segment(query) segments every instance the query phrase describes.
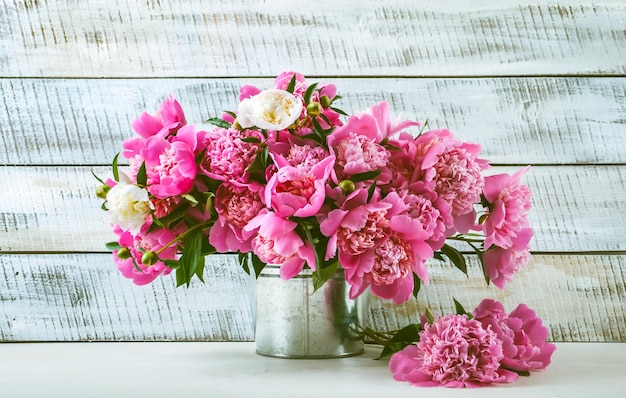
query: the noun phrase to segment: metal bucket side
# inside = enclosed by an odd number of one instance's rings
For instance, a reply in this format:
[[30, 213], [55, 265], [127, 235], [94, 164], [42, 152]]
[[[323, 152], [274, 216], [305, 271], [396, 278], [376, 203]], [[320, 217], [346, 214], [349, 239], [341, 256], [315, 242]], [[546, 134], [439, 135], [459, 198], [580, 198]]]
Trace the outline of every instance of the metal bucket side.
[[337, 358], [358, 355], [364, 352], [364, 344], [359, 335], [366, 325], [369, 303], [369, 291], [354, 300], [348, 299], [349, 287], [344, 279], [343, 272], [339, 272], [316, 292], [313, 291], [312, 272], [307, 270], [287, 281], [280, 279], [279, 267], [267, 265], [258, 277], [256, 287], [256, 328], [255, 332], [256, 352], [261, 355], [286, 358]]

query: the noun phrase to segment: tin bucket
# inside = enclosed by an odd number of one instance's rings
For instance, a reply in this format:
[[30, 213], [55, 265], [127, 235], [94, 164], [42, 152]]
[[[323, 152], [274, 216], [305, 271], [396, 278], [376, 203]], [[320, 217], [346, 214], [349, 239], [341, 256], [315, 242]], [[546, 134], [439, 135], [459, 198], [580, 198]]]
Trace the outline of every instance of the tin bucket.
[[312, 271], [308, 269], [289, 280], [282, 280], [279, 275], [279, 266], [267, 265], [258, 277], [256, 284], [256, 322], [255, 337], [257, 354], [274, 357], [289, 358], [335, 358], [359, 355], [364, 352], [364, 345], [361, 334], [366, 325], [369, 302], [369, 290], [354, 300], [348, 298], [349, 288], [342, 271], [338, 272], [317, 291], [313, 292]]

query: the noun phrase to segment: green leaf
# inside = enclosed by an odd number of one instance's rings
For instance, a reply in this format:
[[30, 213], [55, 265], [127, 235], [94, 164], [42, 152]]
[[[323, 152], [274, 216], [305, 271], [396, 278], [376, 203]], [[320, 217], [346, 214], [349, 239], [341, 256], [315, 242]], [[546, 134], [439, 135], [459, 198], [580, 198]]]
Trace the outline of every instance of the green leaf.
[[480, 262], [484, 278], [487, 285], [488, 286], [489, 286], [491, 282], [484, 265], [484, 255], [483, 251], [478, 248], [479, 247], [472, 246]]
[[317, 135], [313, 133], [309, 133], [309, 134], [302, 136], [302, 139], [308, 139], [316, 141], [318, 138], [318, 136]]
[[240, 265], [247, 274], [250, 275], [250, 269], [248, 265], [248, 255], [246, 254], [238, 253], [239, 263]]
[[186, 270], [181, 265], [180, 267], [176, 269], [176, 287], [179, 287], [187, 283]]
[[423, 124], [421, 127], [419, 132], [418, 133], [416, 138], [422, 135], [428, 126], [429, 122], [428, 118]]
[[159, 219], [160, 223], [167, 227], [171, 226], [181, 220], [186, 214], [189, 207], [188, 203], [184, 203], [180, 205], [167, 215]]
[[311, 121], [312, 121], [313, 129], [315, 133], [320, 139], [322, 141], [326, 140], [325, 139], [325, 132], [324, 130], [319, 123], [315, 118], [312, 118]]
[[199, 228], [192, 231], [187, 235], [180, 260], [181, 264], [181, 268], [184, 272], [185, 282], [188, 287], [200, 261], [201, 257], [203, 233], [202, 235], [202, 229]]
[[481, 205], [485, 208], [490, 208], [490, 204], [491, 205], [487, 199], [484, 195], [485, 194], [481, 194]]
[[92, 171], [94, 170], [91, 170], [91, 174], [94, 176], [97, 181], [104, 185], [105, 185], [107, 184]]
[[250, 174], [251, 179], [258, 182], [262, 184], [266, 184], [265, 177], [265, 172], [267, 168], [267, 163], [269, 159], [269, 149], [265, 146], [261, 152], [257, 152], [254, 160], [251, 164], [246, 171]]
[[211, 118], [206, 121], [206, 122], [222, 128], [227, 129], [231, 127], [231, 123], [228, 122], [220, 118]]
[[195, 275], [197, 276], [200, 281], [204, 283], [203, 275], [205, 267], [205, 265], [204, 256], [200, 256], [198, 259], [198, 263], [196, 265]]
[[308, 87], [304, 95], [303, 100], [304, 98], [304, 103], [308, 105], [310, 101], [310, 99], [318, 84], [319, 83], [314, 83]]
[[461, 315], [468, 314], [461, 303], [454, 298], [453, 297], [453, 302], [454, 300], [456, 314]]
[[432, 324], [435, 320], [435, 318], [433, 314], [430, 310], [431, 309], [426, 308], [425, 315], [425, 316], [427, 323]]
[[293, 94], [294, 90], [295, 90], [296, 78], [296, 73], [294, 73], [290, 81], [286, 90], [286, 91]]
[[134, 257], [132, 257], [132, 261], [133, 263], [134, 269], [141, 273], [145, 273], [144, 272], [138, 265]]
[[179, 260], [165, 259], [160, 260], [169, 268], [173, 269], [177, 269], [181, 266]]
[[254, 160], [251, 165], [250, 165], [246, 171], [250, 173], [257, 172], [262, 172], [264, 173], [267, 167], [265, 152], [269, 150], [268, 149], [267, 147], [264, 147], [262, 152], [257, 152], [257, 153]]
[[383, 171], [381, 170], [374, 170], [372, 171], [365, 172], [357, 174], [356, 174], [351, 177], [350, 178], [351, 181], [356, 182], [354, 183], [373, 179], [377, 177]]
[[339, 267], [339, 262], [335, 261], [328, 266], [323, 269], [319, 264], [316, 268], [316, 271], [312, 275], [312, 279], [315, 292], [324, 285], [337, 271]]
[[421, 280], [414, 272], [413, 274], [414, 286], [413, 291], [413, 295], [416, 299], [421, 287]]
[[327, 126], [332, 126], [332, 124], [329, 119], [325, 114], [322, 113], [318, 116], [321, 118], [329, 125]]
[[123, 248], [118, 242], [114, 241], [113, 242], [109, 242], [105, 245], [107, 249], [112, 251], [115, 250], [119, 250]]
[[235, 119], [237, 118], [237, 114], [235, 112], [229, 111], [225, 111], [223, 112], [229, 115]]
[[118, 164], [118, 160], [120, 153], [117, 153], [114, 158], [112, 162], [112, 171], [114, 179], [117, 182], [119, 182], [119, 175]]
[[372, 198], [376, 188], [377, 182], [375, 179], [374, 181], [370, 187], [368, 189], [368, 195], [367, 202], [369, 203]]
[[399, 148], [387, 143], [387, 144], [384, 145], [385, 148], [390, 151], [401, 151], [401, 148]]
[[448, 257], [455, 267], [462, 271], [467, 276], [467, 268], [466, 261], [463, 255], [457, 250], [448, 244], [443, 244], [445, 245], [441, 248], [441, 252]]
[[198, 201], [193, 195], [189, 194], [182, 194], [181, 196], [188, 201], [191, 205], [193, 207], [197, 206], [199, 202]]
[[266, 265], [259, 257], [254, 254], [251, 253], [250, 255], [253, 268], [255, 273], [255, 277], [258, 278], [259, 275]]
[[445, 261], [445, 259], [442, 255], [441, 252], [437, 252], [439, 251], [435, 252], [434, 253], [433, 258], [434, 258], [440, 261]]
[[242, 139], [240, 140], [247, 143], [261, 143], [261, 141], [258, 137], [250, 136], [248, 137], [246, 137]]
[[[331, 107], [329, 108], [336, 112], [340, 114], [341, 115], [346, 116], [350, 116], [347, 113], [340, 109], [335, 107]], [[337, 98], [336, 96], [335, 99]]]
[[145, 160], [140, 167], [138, 171], [136, 179], [137, 179], [137, 185], [144, 186], [147, 184], [147, 176]]
[[397, 332], [388, 342], [384, 347], [378, 359], [382, 359], [390, 356], [396, 352], [400, 351], [409, 345], [419, 341], [419, 332], [422, 331], [422, 326], [419, 324], [410, 324]]

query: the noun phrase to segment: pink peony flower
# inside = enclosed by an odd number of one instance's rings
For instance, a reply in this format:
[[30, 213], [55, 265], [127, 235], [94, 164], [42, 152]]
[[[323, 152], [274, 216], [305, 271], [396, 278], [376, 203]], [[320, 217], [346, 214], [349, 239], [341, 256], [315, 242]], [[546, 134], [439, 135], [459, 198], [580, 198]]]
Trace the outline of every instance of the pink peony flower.
[[262, 141], [263, 137], [258, 131], [252, 130], [248, 130], [240, 131], [234, 128], [227, 129], [217, 128], [205, 134], [203, 145], [206, 149], [203, 159], [200, 164], [200, 168], [203, 174], [213, 179], [223, 181], [232, 180], [240, 182], [247, 182], [247, 176], [246, 171], [253, 162], [259, 149], [259, 144], [244, 142], [243, 139], [249, 137], [255, 137]]
[[294, 167], [284, 158], [278, 154], [270, 153], [278, 169], [269, 179], [265, 188], [265, 202], [268, 207], [273, 208], [277, 215], [284, 218], [294, 216], [303, 218], [313, 216], [321, 209], [325, 199], [325, 185], [334, 165], [335, 157], [329, 156], [306, 171], [304, 168]]
[[166, 198], [187, 193], [192, 189], [197, 172], [195, 153], [197, 142], [196, 134], [194, 126], [186, 126], [181, 128], [175, 137], [170, 141], [156, 136], [145, 139], [145, 145], [140, 152], [141, 156], [145, 161], [148, 180], [148, 191], [157, 198]]
[[[406, 128], [414, 126], [419, 126], [420, 122], [410, 121], [397, 121], [391, 122], [390, 117], [388, 104], [386, 101], [382, 101], [374, 105], [362, 113], [350, 116], [347, 122], [333, 133], [336, 137], [344, 137], [351, 132], [355, 132], [359, 135], [365, 136], [375, 143], [381, 143], [392, 135]], [[331, 142], [329, 136], [329, 145]]]
[[316, 266], [315, 261], [315, 255], [312, 248], [309, 244], [304, 242], [295, 230], [297, 226], [295, 222], [282, 218], [270, 211], [263, 210], [260, 214], [251, 220], [242, 230], [247, 233], [256, 231], [256, 235], [252, 241], [252, 250], [265, 264], [280, 265], [280, 274], [281, 278], [287, 280], [301, 272], [306, 264], [314, 270]]
[[293, 94], [298, 97], [302, 97], [306, 91], [308, 87], [306, 83], [305, 78], [301, 73], [290, 71], [284, 71], [275, 78], [274, 85], [274, 89], [286, 90], [294, 75], [296, 76], [295, 86], [294, 89]]
[[554, 344], [546, 342], [550, 331], [542, 324], [542, 320], [538, 318], [534, 311], [524, 304], [520, 304], [517, 308], [507, 315], [502, 304], [490, 299], [484, 299], [473, 312], [474, 319], [482, 323], [485, 328], [491, 327], [503, 342], [503, 351], [504, 357], [501, 362], [502, 366], [510, 370], [524, 372], [544, 369], [550, 364], [552, 355], [556, 348]]
[[422, 158], [418, 151], [418, 147], [415, 144], [415, 138], [408, 133], [402, 132], [396, 137], [389, 140], [389, 144], [396, 149], [391, 151], [386, 168], [389, 174], [389, 182], [381, 188], [387, 191], [397, 191], [408, 190], [408, 186], [416, 182], [420, 182], [430, 191], [434, 191], [434, 183], [431, 181], [420, 181], [421, 171], [421, 164]]
[[250, 252], [252, 249], [252, 239], [255, 235], [255, 231], [244, 231], [244, 227], [265, 208], [261, 200], [261, 193], [263, 189], [261, 185], [256, 183], [244, 184], [233, 182], [229, 183], [227, 182], [220, 185], [216, 191], [215, 202], [215, 208], [218, 214], [217, 221], [210, 230], [209, 241], [219, 252], [234, 252], [238, 251], [242, 253]]
[[166, 216], [176, 209], [184, 199], [179, 196], [170, 197], [161, 199], [156, 198], [151, 201], [154, 207], [154, 211], [153, 213], [156, 218], [162, 218]]
[[260, 89], [254, 86], [249, 85], [245, 85], [240, 88], [240, 92], [239, 99], [241, 101], [247, 98], [250, 98], [260, 93], [261, 91]]
[[308, 173], [312, 170], [311, 169], [322, 161], [329, 157], [328, 151], [321, 147], [312, 147], [308, 145], [298, 145], [292, 143], [287, 150], [287, 154], [285, 157], [286, 161], [292, 166], [300, 169]]
[[475, 215], [474, 205], [480, 202], [484, 181], [482, 171], [488, 168], [488, 161], [478, 158], [480, 146], [476, 144], [461, 142], [453, 138], [452, 133], [447, 130], [437, 130], [427, 132], [416, 139], [415, 144], [419, 147], [419, 152], [422, 156], [421, 168], [423, 181], [433, 181], [435, 185], [435, 190], [440, 197], [448, 202], [451, 207], [456, 230], [463, 233], [467, 232], [474, 225]]
[[337, 170], [339, 175], [348, 176], [381, 169], [387, 165], [390, 153], [380, 144], [391, 135], [407, 127], [419, 125], [417, 122], [407, 121], [390, 123], [388, 104], [384, 101], [373, 106], [362, 114], [351, 116], [343, 126], [337, 128], [328, 138], [328, 145], [337, 158]]
[[446, 201], [438, 197], [436, 192], [427, 188], [427, 186], [421, 182], [417, 182], [410, 187], [412, 188], [401, 193], [406, 206], [406, 214], [410, 217], [419, 221], [422, 227], [429, 237], [427, 242], [435, 251], [440, 249], [444, 245], [447, 234], [453, 224], [450, 206]]
[[350, 176], [366, 172], [382, 169], [387, 163], [389, 152], [379, 144], [372, 141], [367, 137], [352, 131], [344, 137], [338, 136], [332, 148], [337, 157], [337, 168], [338, 174], [345, 176]]
[[[129, 249], [131, 254], [131, 258], [123, 259], [118, 258], [118, 250], [113, 252], [113, 257], [118, 269], [124, 277], [131, 279], [136, 285], [144, 285], [150, 283], [159, 276], [168, 274], [173, 270], [160, 261], [150, 266], [144, 265], [141, 261], [143, 254], [142, 249], [146, 251], [156, 251], [167, 245], [175, 238], [175, 234], [170, 230], [158, 228], [149, 232], [149, 228], [145, 227], [140, 234], [134, 235], [129, 232], [124, 232], [117, 228], [113, 231], [119, 235], [119, 244]], [[176, 259], [176, 245], [174, 244], [159, 254], [159, 259]]]
[[136, 119], [132, 121], [132, 128], [144, 139], [153, 136], [157, 136], [164, 138], [169, 134], [175, 131], [186, 124], [185, 116], [181, 106], [172, 94], [161, 104], [160, 110], [153, 116], [144, 112]]
[[493, 245], [506, 249], [510, 248], [519, 231], [526, 231], [530, 224], [527, 218], [531, 205], [531, 193], [528, 187], [520, 183], [520, 178], [531, 166], [527, 166], [510, 176], [506, 174], [499, 174], [486, 177], [483, 193], [489, 205], [489, 211], [483, 227], [485, 235], [485, 249]]
[[494, 285], [501, 289], [504, 289], [505, 283], [512, 280], [514, 274], [526, 265], [530, 257], [530, 253], [528, 245], [533, 235], [532, 228], [526, 228], [519, 231], [510, 248], [504, 249], [494, 245], [483, 253], [483, 265], [485, 274]]
[[420, 333], [420, 341], [415, 345], [410, 345], [392, 356], [389, 365], [395, 380], [408, 382], [414, 385], [424, 387], [438, 386], [451, 387], [479, 387], [486, 384], [495, 383], [512, 382], [518, 379], [517, 373], [500, 368], [500, 362], [503, 358], [502, 343], [495, 332], [488, 327], [484, 328], [480, 322], [468, 319], [467, 315], [449, 315], [437, 319]]
[[410, 296], [414, 287], [413, 273], [417, 274], [424, 283], [428, 285], [428, 274], [425, 267], [425, 260], [433, 256], [433, 249], [424, 241], [429, 238], [418, 221], [402, 213], [405, 209], [406, 205], [394, 191], [381, 200], [375, 194], [368, 203], [368, 193], [366, 189], [359, 189], [348, 198], [341, 208], [331, 211], [326, 219], [321, 222], [320, 227], [322, 233], [330, 238], [326, 257], [331, 258], [337, 251], [340, 264], [345, 268], [346, 279], [351, 286], [350, 297], [355, 298], [370, 286], [373, 294], [386, 299], [393, 299], [395, 303], [405, 302]]
[[381, 141], [407, 128], [421, 125], [420, 122], [408, 120], [400, 120], [398, 119], [393, 122], [391, 122], [388, 103], [386, 101], [382, 101], [370, 107], [364, 114], [370, 114], [375, 119], [378, 131], [378, 138], [382, 137]]

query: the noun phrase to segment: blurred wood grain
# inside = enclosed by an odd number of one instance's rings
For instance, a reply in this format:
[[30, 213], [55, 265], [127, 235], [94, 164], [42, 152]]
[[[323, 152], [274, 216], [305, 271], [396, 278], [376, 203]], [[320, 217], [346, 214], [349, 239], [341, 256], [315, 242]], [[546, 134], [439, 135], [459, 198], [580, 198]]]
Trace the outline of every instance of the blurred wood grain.
[[[484, 156], [497, 164], [569, 164], [622, 163], [626, 161], [624, 126], [626, 122], [626, 80], [619, 78], [534, 78], [437, 79], [395, 78], [373, 79], [359, 78], [355, 79], [309, 78], [311, 82], [333, 82], [343, 97], [336, 105], [350, 113], [359, 112], [384, 99], [389, 102], [393, 116], [429, 122], [429, 128], [448, 128], [461, 139], [482, 144]], [[235, 110], [240, 86], [250, 84], [263, 88], [272, 85], [273, 79], [116, 79], [96, 80], [74, 79], [0, 79], [0, 164], [20, 165], [55, 164], [59, 165], [108, 164], [121, 147], [121, 142], [133, 134], [129, 123], [143, 111], [154, 113], [162, 100], [172, 93], [178, 98], [186, 112], [189, 123], [200, 125], [210, 117], [220, 116], [224, 110]]]

